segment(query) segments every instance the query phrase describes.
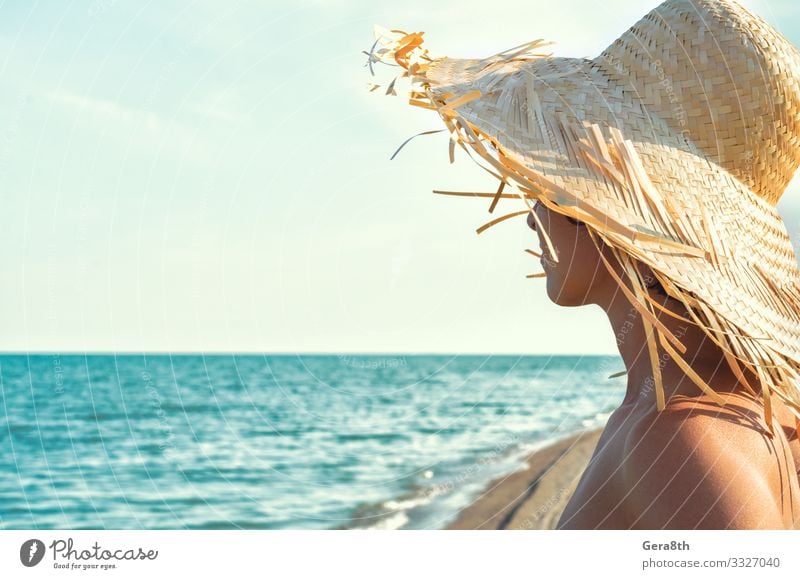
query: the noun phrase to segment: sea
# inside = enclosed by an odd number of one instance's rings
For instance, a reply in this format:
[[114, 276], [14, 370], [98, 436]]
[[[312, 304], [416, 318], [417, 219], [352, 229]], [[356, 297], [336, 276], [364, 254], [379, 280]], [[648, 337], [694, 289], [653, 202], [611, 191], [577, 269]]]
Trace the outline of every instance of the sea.
[[571, 433], [602, 426], [624, 396], [625, 377], [608, 378], [625, 368], [617, 356], [268, 354], [153, 354], [97, 355], [47, 353], [0, 356], [0, 529], [440, 529], [452, 521], [493, 479], [526, 467], [525, 456]]

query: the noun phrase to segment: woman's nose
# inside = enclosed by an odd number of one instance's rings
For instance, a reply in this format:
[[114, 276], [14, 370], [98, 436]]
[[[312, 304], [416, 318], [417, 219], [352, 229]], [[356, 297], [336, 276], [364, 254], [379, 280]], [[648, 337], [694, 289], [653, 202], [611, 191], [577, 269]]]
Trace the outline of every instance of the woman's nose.
[[531, 229], [535, 231], [536, 229], [536, 225], [533, 212], [532, 211], [528, 213], [527, 220], [527, 224]]

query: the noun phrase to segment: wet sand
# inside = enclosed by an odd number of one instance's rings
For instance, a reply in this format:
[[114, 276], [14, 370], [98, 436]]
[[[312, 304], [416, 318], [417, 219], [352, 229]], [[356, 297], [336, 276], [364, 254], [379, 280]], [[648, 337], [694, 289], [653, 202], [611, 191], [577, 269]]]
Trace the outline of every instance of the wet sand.
[[528, 468], [492, 481], [473, 503], [461, 511], [455, 521], [445, 528], [450, 529], [554, 529], [586, 466], [598, 442], [602, 429], [580, 433], [558, 441], [533, 453], [527, 458]]

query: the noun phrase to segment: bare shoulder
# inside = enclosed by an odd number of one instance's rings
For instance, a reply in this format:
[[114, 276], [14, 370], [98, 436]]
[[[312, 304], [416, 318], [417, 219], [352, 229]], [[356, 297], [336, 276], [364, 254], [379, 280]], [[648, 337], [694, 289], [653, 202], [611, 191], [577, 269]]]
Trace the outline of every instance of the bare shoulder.
[[768, 434], [759, 403], [749, 398], [730, 395], [724, 408], [703, 397], [682, 397], [670, 402], [665, 410], [641, 417], [630, 430], [625, 442], [622, 477], [626, 492], [625, 503], [634, 528], [661, 529], [745, 529], [786, 528], [786, 521], [782, 507], [780, 464], [775, 458], [780, 452], [780, 443]]

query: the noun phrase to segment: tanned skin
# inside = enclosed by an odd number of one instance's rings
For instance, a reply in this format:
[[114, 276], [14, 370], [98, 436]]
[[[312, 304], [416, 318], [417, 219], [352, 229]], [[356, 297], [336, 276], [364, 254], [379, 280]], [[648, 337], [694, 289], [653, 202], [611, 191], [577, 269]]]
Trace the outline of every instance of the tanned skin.
[[[800, 442], [796, 437], [794, 417], [781, 401], [772, 397], [775, 416], [775, 434], [771, 436], [765, 422], [762, 402], [741, 384], [730, 369], [720, 348], [697, 327], [656, 310], [659, 320], [677, 335], [687, 349], [684, 357], [694, 371], [727, 401], [723, 408], [711, 399], [659, 348], [667, 408], [657, 412], [653, 375], [641, 318], [608, 272], [585, 226], [537, 203], [534, 210], [555, 249], [558, 262], [553, 261], [541, 232], [531, 214], [527, 224], [538, 233], [549, 298], [556, 304], [571, 307], [594, 304], [606, 312], [627, 372], [627, 392], [620, 406], [612, 413], [592, 457], [558, 523], [558, 529], [800, 529]], [[667, 296], [656, 282], [649, 295], [677, 315], [691, 319], [680, 302]], [[618, 275], [629, 283], [607, 246], [601, 250]], [[760, 385], [753, 373], [745, 376], [758, 393]], [[652, 272], [642, 264], [642, 272], [652, 280]]]

